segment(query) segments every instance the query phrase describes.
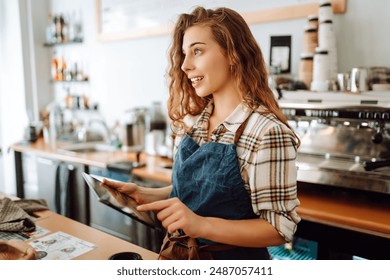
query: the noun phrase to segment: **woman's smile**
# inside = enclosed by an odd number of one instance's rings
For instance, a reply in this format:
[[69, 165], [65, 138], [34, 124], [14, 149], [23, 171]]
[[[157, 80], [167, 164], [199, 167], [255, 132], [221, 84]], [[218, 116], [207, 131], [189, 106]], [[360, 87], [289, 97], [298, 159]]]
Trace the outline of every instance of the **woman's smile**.
[[204, 76], [199, 76], [191, 78], [190, 79], [190, 80], [192, 84], [193, 87], [197, 87], [196, 86], [202, 79], [203, 81]]

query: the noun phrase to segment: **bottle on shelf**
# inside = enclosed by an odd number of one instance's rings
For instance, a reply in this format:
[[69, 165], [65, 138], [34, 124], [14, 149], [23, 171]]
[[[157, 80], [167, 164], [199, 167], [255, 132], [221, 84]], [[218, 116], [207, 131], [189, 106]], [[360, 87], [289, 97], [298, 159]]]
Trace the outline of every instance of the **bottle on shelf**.
[[72, 61], [67, 58], [63, 55], [57, 54], [57, 52], [54, 52], [51, 65], [51, 80], [54, 81], [77, 82], [84, 82], [89, 80], [87, 75], [85, 74], [80, 66], [81, 65], [80, 61]]
[[50, 12], [48, 15], [48, 21], [47, 23], [45, 36], [46, 38], [46, 44], [50, 44], [48, 45], [55, 43], [56, 38], [55, 37], [56, 27], [54, 23], [54, 19], [52, 14]]
[[82, 11], [81, 13], [80, 9], [73, 19], [72, 26], [73, 24], [74, 34], [74, 41], [77, 42], [82, 42], [83, 40], [83, 36], [82, 19]]
[[73, 10], [73, 12], [69, 14], [68, 19], [69, 17], [68, 28], [68, 38], [70, 42], [74, 42], [75, 40], [75, 13]]
[[66, 62], [63, 56], [60, 56], [58, 59], [57, 75], [58, 81], [64, 81], [65, 79], [65, 74], [67, 66]]
[[62, 30], [62, 43], [66, 43], [69, 42], [69, 19], [66, 13], [62, 16], [63, 17]]
[[52, 58], [51, 67], [51, 79], [54, 81], [59, 80], [58, 73], [58, 61], [56, 53], [55, 52]]
[[63, 19], [62, 15], [56, 15], [54, 16], [55, 32], [55, 42], [58, 43], [62, 43], [63, 41], [63, 35], [62, 31], [63, 23]]
[[74, 10], [71, 14], [70, 12], [66, 13], [55, 14], [49, 13], [48, 16], [48, 21], [46, 29], [45, 42], [45, 46], [50, 46], [58, 44], [77, 42], [79, 43], [83, 41], [82, 25], [81, 16], [81, 11], [78, 15]]

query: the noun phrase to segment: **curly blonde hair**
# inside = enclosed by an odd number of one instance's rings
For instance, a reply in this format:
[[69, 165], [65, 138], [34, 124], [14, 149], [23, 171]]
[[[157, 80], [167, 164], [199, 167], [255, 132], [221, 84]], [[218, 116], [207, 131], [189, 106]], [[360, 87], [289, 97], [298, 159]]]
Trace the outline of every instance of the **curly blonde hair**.
[[181, 14], [178, 19], [174, 28], [173, 33], [172, 44], [169, 51], [169, 59], [170, 65], [168, 70], [169, 84], [168, 114], [172, 121], [172, 128], [174, 132], [187, 130], [184, 120], [187, 115], [194, 116], [200, 114], [208, 103], [208, 98], [199, 97], [192, 86], [185, 73], [181, 69], [184, 59], [182, 48], [184, 34], [189, 27], [196, 26], [200, 26], [209, 27], [216, 41], [225, 52], [227, 57], [232, 65], [231, 69], [234, 80], [241, 92], [246, 94], [242, 96], [248, 107], [255, 109], [262, 104], [279, 119], [288, 126], [286, 118], [282, 113], [274, 96], [272, 91], [268, 85], [268, 76], [265, 64], [261, 50], [251, 32], [247, 24], [240, 14], [228, 8], [206, 9], [202, 7], [197, 7], [189, 14]]

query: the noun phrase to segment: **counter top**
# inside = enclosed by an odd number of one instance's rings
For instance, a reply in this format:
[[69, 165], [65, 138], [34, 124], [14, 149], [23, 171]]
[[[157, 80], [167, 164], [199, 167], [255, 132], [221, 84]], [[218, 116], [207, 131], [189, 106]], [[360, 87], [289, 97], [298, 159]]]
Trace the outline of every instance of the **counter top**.
[[[73, 259], [82, 260], [106, 260], [113, 254], [126, 251], [135, 252], [141, 255], [143, 260], [155, 260], [158, 258], [158, 254], [108, 234], [88, 226], [50, 211], [46, 210], [35, 213], [39, 216], [35, 221], [36, 225], [48, 230], [52, 233], [60, 231], [94, 244], [98, 247], [90, 251]], [[32, 242], [32, 240], [27, 242]]]
[[[109, 163], [112, 163], [124, 161], [137, 161], [137, 156], [135, 152], [124, 152], [120, 149], [108, 152], [98, 152], [80, 153], [66, 152], [60, 149], [69, 143], [57, 142], [55, 146], [44, 143], [43, 139], [39, 138], [36, 142], [32, 143], [26, 142], [15, 143], [11, 147], [14, 151], [24, 153], [33, 153], [39, 156], [56, 159], [58, 160], [72, 162], [95, 167], [106, 169]], [[165, 183], [170, 183], [171, 170], [163, 167], [171, 166], [172, 162], [170, 159], [154, 156], [150, 156], [142, 152], [139, 158], [140, 162], [146, 163], [145, 167], [136, 168], [133, 173], [140, 177], [158, 181]]]
[[360, 232], [378, 236], [390, 239], [390, 204], [386, 203], [386, 199], [375, 201], [366, 198], [360, 195], [347, 195], [347, 191], [342, 194], [334, 194], [330, 191], [318, 190], [313, 186], [311, 190], [306, 188], [298, 188], [298, 197], [301, 203], [297, 210], [298, 214], [305, 220], [337, 227]]
[[[298, 188], [298, 194], [301, 204], [297, 210], [298, 214], [305, 220], [352, 230], [388, 238], [390, 239], [390, 206], [387, 202], [379, 203], [353, 196], [349, 197], [339, 197], [323, 192], [312, 191], [315, 187], [310, 190], [303, 188]], [[120, 150], [113, 152], [105, 152], [81, 154], [63, 154], [45, 144], [41, 139], [35, 143], [28, 145], [15, 144], [11, 148], [19, 152], [31, 152], [40, 155], [97, 167], [106, 168], [108, 163], [123, 160], [135, 160], [137, 156], [133, 153], [125, 153]], [[171, 170], [164, 168], [172, 163], [169, 159], [165, 159], [141, 154], [141, 161], [146, 163], [145, 167], [134, 169], [133, 172], [137, 176], [166, 183], [170, 183], [171, 179]]]

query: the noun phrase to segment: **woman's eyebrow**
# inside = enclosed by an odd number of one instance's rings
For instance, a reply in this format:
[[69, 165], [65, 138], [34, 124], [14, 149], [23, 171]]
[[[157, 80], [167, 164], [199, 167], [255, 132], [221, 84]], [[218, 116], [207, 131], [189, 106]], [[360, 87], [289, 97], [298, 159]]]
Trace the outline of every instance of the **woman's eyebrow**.
[[[206, 45], [206, 43], [202, 42], [195, 42], [191, 43], [188, 47], [188, 49], [189, 49], [198, 44]], [[185, 52], [184, 48], [183, 47], [183, 52]]]

